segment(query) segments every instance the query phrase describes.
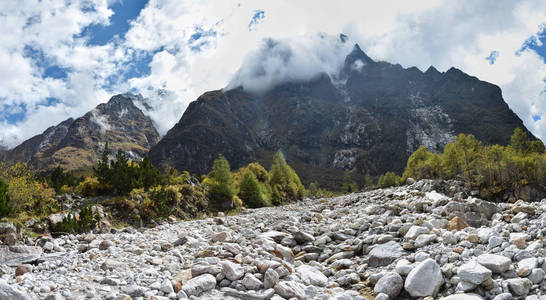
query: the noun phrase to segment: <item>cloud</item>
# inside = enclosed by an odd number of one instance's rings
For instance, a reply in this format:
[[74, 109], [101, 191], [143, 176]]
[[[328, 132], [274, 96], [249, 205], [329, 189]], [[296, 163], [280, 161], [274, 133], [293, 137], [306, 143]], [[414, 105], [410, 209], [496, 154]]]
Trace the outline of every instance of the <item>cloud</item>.
[[[148, 96], [152, 110], [148, 111], [162, 135], [177, 122], [189, 103], [206, 91], [240, 84], [249, 90], [260, 91], [289, 78], [297, 80], [309, 77], [318, 72], [332, 73], [347, 50], [337, 40], [320, 43], [319, 32], [328, 37], [337, 37], [339, 33], [345, 33], [358, 43], [370, 57], [424, 70], [433, 65], [443, 72], [453, 66], [470, 74], [501, 86], [506, 101], [533, 133], [546, 140], [545, 60], [525, 43], [541, 44], [538, 33], [545, 29], [546, 2], [539, 0], [518, 1], [504, 0], [471, 1], [425, 0], [417, 2], [388, 0], [380, 1], [347, 0], [341, 4], [327, 0], [289, 1], [245, 0], [205, 1], [151, 0], [132, 22], [126, 34], [115, 38], [103, 45], [91, 45], [86, 29], [98, 25], [108, 26], [113, 15], [113, 0], [2, 1], [0, 19], [0, 62], [0, 140], [12, 146], [69, 117], [78, 117], [115, 94], [130, 90]], [[26, 111], [22, 120], [8, 122], [5, 115], [22, 109]], [[53, 75], [57, 67], [62, 76]], [[500, 54], [491, 56], [493, 50]]]
[[349, 42], [343, 42], [339, 37], [320, 34], [312, 35], [280, 40], [265, 39], [259, 49], [246, 57], [242, 65], [228, 85], [226, 89], [241, 87], [249, 92], [261, 94], [281, 83], [292, 81], [306, 81], [323, 72], [333, 77], [338, 74], [343, 65], [345, 58], [353, 48], [353, 44]]

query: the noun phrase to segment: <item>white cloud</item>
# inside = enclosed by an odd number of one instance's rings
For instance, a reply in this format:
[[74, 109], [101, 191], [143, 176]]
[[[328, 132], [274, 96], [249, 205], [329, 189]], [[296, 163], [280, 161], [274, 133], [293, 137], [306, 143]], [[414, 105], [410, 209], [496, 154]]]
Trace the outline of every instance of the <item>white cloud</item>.
[[[442, 71], [454, 66], [470, 74], [499, 85], [508, 104], [535, 134], [546, 140], [546, 99], [543, 92], [546, 67], [542, 58], [531, 50], [526, 50], [517, 55], [524, 41], [537, 33], [546, 21], [546, 2], [539, 0], [517, 1], [450, 1], [446, 0], [408, 1], [370, 1], [350, 0], [339, 3], [324, 0], [294, 1], [245, 0], [239, 1], [204, 1], [150, 0], [125, 36], [103, 46], [88, 46], [84, 37], [77, 37], [87, 25], [94, 24], [107, 24], [113, 12], [108, 8], [114, 0], [25, 1], [5, 1], [0, 4], [0, 23], [5, 25], [0, 30], [0, 69], [4, 70], [0, 76], [0, 108], [6, 110], [24, 103], [27, 108], [26, 118], [17, 124], [1, 123], [0, 137], [11, 145], [71, 116], [81, 115], [113, 94], [134, 89], [149, 97], [154, 111], [149, 112], [161, 133], [165, 133], [181, 116], [187, 105], [205, 91], [225, 87], [230, 83], [249, 82], [251, 72], [250, 62], [257, 59], [268, 74], [280, 74], [251, 80], [254, 87], [278, 83], [286, 77], [298, 79], [319, 71], [329, 72], [336, 67], [347, 50], [320, 44], [314, 38], [321, 32], [333, 37], [343, 32], [359, 43], [372, 58], [425, 69], [432, 64]], [[48, 61], [69, 70], [66, 79], [43, 78], [43, 68], [25, 54], [25, 46], [40, 50]], [[120, 81], [113, 75], [123, 75], [131, 61], [151, 55], [150, 74]], [[271, 50], [277, 57], [262, 58], [259, 50], [265, 37], [282, 42]], [[281, 67], [279, 55], [288, 49], [292, 54], [288, 68]], [[249, 30], [249, 24], [256, 11], [264, 11], [264, 17]], [[51, 107], [43, 107], [46, 97], [57, 97], [62, 101]], [[493, 65], [485, 59], [494, 50], [500, 54]], [[531, 117], [537, 113], [543, 119], [535, 123]], [[92, 6], [96, 9], [81, 9]]]

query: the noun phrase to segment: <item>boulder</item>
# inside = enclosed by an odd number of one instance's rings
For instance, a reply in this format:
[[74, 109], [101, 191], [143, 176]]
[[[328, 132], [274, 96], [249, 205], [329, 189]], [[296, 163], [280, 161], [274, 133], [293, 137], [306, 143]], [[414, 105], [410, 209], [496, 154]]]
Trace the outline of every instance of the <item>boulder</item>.
[[491, 270], [483, 266], [475, 261], [471, 261], [466, 263], [459, 267], [457, 274], [462, 281], [466, 281], [476, 285], [480, 284], [486, 280], [491, 278], [492, 272]]
[[12, 267], [16, 267], [22, 264], [29, 263], [35, 261], [42, 256], [42, 248], [35, 246], [0, 246], [0, 264], [4, 264]]
[[311, 266], [307, 265], [302, 265], [298, 267], [297, 266], [296, 270], [300, 277], [303, 283], [307, 285], [311, 285], [316, 286], [325, 287], [328, 281], [328, 278], [318, 270], [315, 268]]
[[241, 266], [237, 264], [227, 261], [226, 261], [222, 263], [222, 272], [226, 277], [229, 280], [234, 281], [240, 279], [244, 276], [244, 268]]
[[376, 267], [385, 266], [389, 265], [397, 259], [401, 257], [405, 251], [404, 251], [402, 247], [398, 242], [394, 241], [389, 241], [389, 242], [375, 246], [370, 252], [369, 255], [368, 263], [370, 267]]
[[443, 283], [443, 276], [440, 267], [435, 260], [429, 258], [422, 262], [409, 273], [406, 279], [404, 286], [405, 290], [413, 297], [420, 297], [435, 296]]
[[35, 295], [22, 291], [8, 284], [5, 280], [1, 279], [0, 280], [0, 299], [5, 300], [31, 300], [38, 299]]
[[404, 281], [402, 277], [397, 273], [393, 272], [389, 272], [382, 276], [376, 284], [374, 288], [374, 293], [378, 294], [381, 293], [387, 294], [391, 299], [396, 299], [400, 293], [404, 285]]
[[502, 273], [508, 270], [511, 264], [511, 259], [505, 256], [493, 254], [483, 254], [479, 256], [478, 255], [477, 261], [479, 264], [487, 268], [493, 272], [496, 273]]
[[204, 274], [191, 279], [182, 286], [182, 290], [189, 296], [198, 296], [204, 292], [214, 289], [216, 286], [216, 278], [212, 275], [208, 274]]
[[517, 296], [522, 296], [528, 294], [533, 284], [529, 279], [525, 278], [512, 278], [505, 280], [508, 284], [510, 291]]

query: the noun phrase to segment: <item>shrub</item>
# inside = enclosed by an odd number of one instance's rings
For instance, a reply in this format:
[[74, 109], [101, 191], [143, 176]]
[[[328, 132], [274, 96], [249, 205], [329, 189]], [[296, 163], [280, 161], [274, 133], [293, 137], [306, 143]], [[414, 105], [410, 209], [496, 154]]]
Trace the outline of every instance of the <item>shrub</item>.
[[80, 209], [79, 218], [77, 219], [74, 215], [70, 213], [64, 217], [62, 221], [56, 224], [52, 229], [53, 232], [57, 234], [78, 233], [83, 233], [88, 232], [95, 228], [97, 224], [100, 220], [100, 216], [93, 213], [91, 206], [85, 206]]
[[58, 166], [45, 177], [46, 181], [50, 187], [54, 188], [56, 194], [60, 194], [67, 191], [69, 189], [66, 187], [76, 187], [84, 179], [75, 177], [72, 173], [63, 171], [65, 170], [62, 167]]
[[31, 212], [38, 215], [51, 213], [58, 209], [58, 204], [53, 200], [54, 190], [48, 187], [43, 183], [38, 181], [36, 177], [32, 173], [29, 167], [24, 163], [18, 163], [11, 165], [7, 165], [3, 162], [0, 166], [0, 178], [4, 180], [8, 185], [7, 192], [10, 201], [8, 202], [11, 215], [16, 216], [23, 212]]
[[380, 176], [377, 185], [382, 188], [401, 185], [400, 184], [400, 180], [402, 179], [393, 172], [386, 172], [386, 173]]
[[100, 183], [96, 177], [86, 177], [83, 181], [78, 184], [75, 189], [75, 192], [80, 194], [86, 197], [92, 197], [105, 194], [110, 189], [104, 185]]

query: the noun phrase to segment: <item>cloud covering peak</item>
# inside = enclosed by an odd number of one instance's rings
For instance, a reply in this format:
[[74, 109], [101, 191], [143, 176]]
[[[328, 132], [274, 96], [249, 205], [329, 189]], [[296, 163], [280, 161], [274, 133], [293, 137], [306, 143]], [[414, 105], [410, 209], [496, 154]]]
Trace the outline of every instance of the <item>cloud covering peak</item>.
[[306, 81], [322, 73], [326, 73], [331, 77], [337, 76], [344, 64], [345, 58], [353, 48], [353, 44], [336, 36], [321, 34], [316, 34], [277, 40], [269, 38], [263, 40], [259, 48], [247, 55], [241, 67], [232, 78], [226, 89], [241, 88], [252, 93], [261, 94], [282, 83], [294, 81]]

